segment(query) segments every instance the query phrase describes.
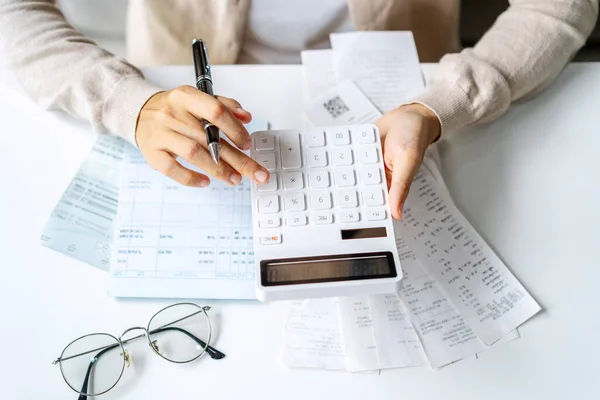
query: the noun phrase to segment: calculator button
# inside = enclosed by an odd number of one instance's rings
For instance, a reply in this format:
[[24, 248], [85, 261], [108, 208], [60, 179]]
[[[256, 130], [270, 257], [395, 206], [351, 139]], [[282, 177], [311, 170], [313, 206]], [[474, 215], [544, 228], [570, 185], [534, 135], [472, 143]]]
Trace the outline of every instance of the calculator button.
[[251, 136], [254, 138], [254, 146], [256, 151], [265, 151], [274, 150], [274, 136], [266, 132], [257, 132]]
[[335, 146], [341, 146], [350, 144], [350, 132], [346, 129], [328, 129], [328, 139], [331, 144]]
[[374, 164], [378, 162], [378, 153], [376, 148], [374, 147], [365, 147], [357, 150], [358, 154], [358, 159], [361, 164]]
[[279, 217], [273, 216], [271, 217], [266, 217], [260, 218], [258, 222], [260, 228], [275, 228], [280, 226], [281, 225], [281, 221]]
[[271, 244], [280, 244], [282, 240], [280, 234], [275, 234], [277, 235], [263, 235], [259, 237], [260, 243], [264, 245]]
[[319, 170], [315, 171], [309, 171], [309, 181], [310, 187], [314, 189], [325, 188], [329, 187], [330, 183], [328, 171], [324, 170]]
[[352, 150], [348, 148], [344, 148], [344, 149], [337, 150], [333, 152], [333, 163], [338, 166], [345, 166], [352, 165], [353, 163], [353, 154]]
[[337, 204], [342, 208], [350, 208], [357, 207], [358, 204], [357, 199], [357, 195], [356, 191], [352, 190], [343, 190], [338, 192], [336, 198], [337, 196]]
[[278, 187], [277, 182], [277, 175], [276, 173], [272, 173], [269, 178], [268, 182], [267, 182], [263, 184], [257, 184], [257, 191], [260, 192], [276, 191]]
[[329, 213], [319, 213], [314, 215], [314, 218], [315, 224], [331, 224], [333, 221], [333, 215]]
[[331, 196], [329, 192], [314, 192], [310, 195], [311, 209], [331, 209]]
[[367, 220], [373, 221], [380, 220], [384, 220], [386, 217], [386, 212], [385, 210], [377, 209], [369, 209], [364, 212], [365, 218]]
[[363, 203], [367, 206], [380, 206], [384, 204], [384, 197], [382, 189], [378, 188], [365, 188], [362, 194], [363, 196]]
[[374, 128], [369, 126], [353, 126], [351, 130], [354, 141], [360, 144], [372, 144], [376, 141]]
[[324, 167], [328, 165], [327, 158], [327, 152], [323, 149], [308, 149], [306, 152], [307, 163], [309, 167]]
[[340, 214], [340, 221], [343, 223], [359, 222], [360, 220], [360, 216], [359, 212], [355, 211], [345, 211]]
[[325, 144], [325, 140], [324, 131], [315, 129], [310, 131], [305, 135], [306, 142], [306, 146], [309, 147], [323, 147]]
[[361, 183], [365, 185], [380, 184], [381, 182], [381, 175], [379, 167], [364, 167], [360, 169], [360, 179]]
[[303, 176], [301, 172], [287, 172], [289, 173], [284, 173], [282, 178], [283, 182], [283, 186], [285, 190], [293, 190], [302, 189], [304, 186], [303, 180]]
[[273, 153], [265, 153], [263, 154], [257, 154], [255, 158], [256, 161], [265, 168], [270, 171], [272, 171], [276, 169], [276, 161], [275, 154]]
[[285, 196], [285, 209], [288, 211], [304, 211], [306, 207], [305, 202], [304, 194], [300, 193], [296, 193], [294, 194], [290, 194]]
[[291, 169], [300, 168], [302, 164], [301, 159], [299, 136], [299, 133], [286, 133], [279, 136], [280, 147], [281, 163], [281, 169]]
[[349, 168], [345, 168], [334, 171], [334, 175], [335, 185], [340, 187], [347, 186], [354, 186], [356, 183], [355, 177], [354, 170]]
[[258, 209], [261, 214], [275, 213], [279, 212], [279, 196], [275, 195], [264, 195], [258, 198]]
[[297, 226], [303, 226], [307, 224], [307, 219], [306, 215], [299, 215], [295, 216], [291, 216], [286, 218], [286, 226], [292, 227]]

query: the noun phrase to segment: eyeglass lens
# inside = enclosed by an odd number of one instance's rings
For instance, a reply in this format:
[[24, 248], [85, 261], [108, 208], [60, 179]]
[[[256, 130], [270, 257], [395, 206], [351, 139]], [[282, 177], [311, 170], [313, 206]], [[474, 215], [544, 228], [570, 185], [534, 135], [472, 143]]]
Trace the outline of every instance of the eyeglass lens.
[[65, 380], [70, 387], [77, 392], [89, 395], [98, 395], [110, 390], [119, 380], [123, 372], [125, 360], [122, 346], [115, 337], [107, 334], [92, 334], [77, 339], [66, 347], [61, 356], [60, 368]]
[[184, 303], [165, 308], [156, 314], [151, 320], [148, 326], [149, 339], [155, 351], [164, 358], [173, 362], [182, 363], [191, 361], [202, 355], [206, 350], [209, 344], [211, 333], [210, 323], [208, 317], [203, 309], [197, 305]]

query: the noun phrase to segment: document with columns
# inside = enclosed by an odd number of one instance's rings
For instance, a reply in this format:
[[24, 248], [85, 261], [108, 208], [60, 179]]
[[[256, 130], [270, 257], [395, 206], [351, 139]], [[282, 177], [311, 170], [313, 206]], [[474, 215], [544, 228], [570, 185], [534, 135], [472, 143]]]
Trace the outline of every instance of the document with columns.
[[[140, 152], [132, 151], [124, 163], [121, 180], [117, 223], [110, 270], [109, 295], [118, 297], [255, 299], [254, 281], [255, 277], [250, 184], [245, 181], [233, 187], [213, 179], [209, 187], [203, 189], [186, 187], [167, 178], [147, 165]], [[246, 126], [249, 132], [267, 129], [268, 122], [257, 120]]]

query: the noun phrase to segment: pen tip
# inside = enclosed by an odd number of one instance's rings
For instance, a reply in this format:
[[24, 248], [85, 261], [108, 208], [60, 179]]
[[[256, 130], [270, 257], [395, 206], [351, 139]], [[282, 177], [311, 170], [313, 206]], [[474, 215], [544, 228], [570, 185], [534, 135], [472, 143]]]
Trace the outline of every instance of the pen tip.
[[220, 159], [220, 144], [218, 143], [210, 143], [208, 147], [209, 147], [209, 151], [215, 164], [218, 164]]

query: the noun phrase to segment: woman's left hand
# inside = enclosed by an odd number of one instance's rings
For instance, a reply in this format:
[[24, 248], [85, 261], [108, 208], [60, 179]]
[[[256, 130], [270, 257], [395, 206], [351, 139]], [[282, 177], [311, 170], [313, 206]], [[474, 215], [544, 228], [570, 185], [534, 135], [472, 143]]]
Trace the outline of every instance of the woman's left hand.
[[398, 220], [402, 218], [402, 210], [413, 179], [423, 159], [427, 147], [439, 137], [441, 130], [439, 119], [430, 109], [420, 104], [415, 103], [399, 107], [385, 114], [377, 123], [380, 132], [383, 145], [383, 154], [386, 173], [386, 178], [389, 191], [389, 200], [393, 218]]

